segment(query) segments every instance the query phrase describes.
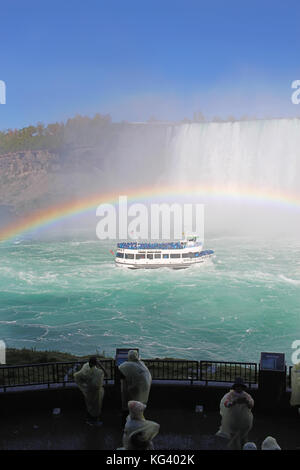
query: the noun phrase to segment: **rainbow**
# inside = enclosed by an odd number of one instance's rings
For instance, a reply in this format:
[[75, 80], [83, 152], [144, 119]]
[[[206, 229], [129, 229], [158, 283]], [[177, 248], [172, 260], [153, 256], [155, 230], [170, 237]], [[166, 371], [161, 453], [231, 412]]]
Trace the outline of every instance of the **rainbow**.
[[300, 209], [300, 196], [279, 192], [272, 190], [262, 190], [254, 187], [232, 188], [218, 186], [218, 187], [203, 186], [195, 187], [188, 186], [184, 187], [166, 186], [162, 188], [146, 187], [139, 189], [122, 190], [119, 194], [113, 193], [97, 194], [77, 200], [66, 201], [28, 214], [16, 222], [7, 225], [0, 229], [0, 241], [9, 240], [26, 233], [49, 225], [75, 215], [82, 214], [95, 209], [100, 205], [105, 203], [118, 204], [120, 195], [127, 195], [128, 202], [141, 201], [141, 200], [150, 202], [162, 198], [173, 198], [172, 202], [176, 202], [178, 197], [186, 196], [192, 198], [197, 198], [196, 202], [201, 203], [201, 198], [206, 200], [215, 200], [227, 202], [233, 202], [238, 200], [242, 202], [259, 204], [261, 205], [270, 204], [280, 206], [283, 208], [293, 208]]

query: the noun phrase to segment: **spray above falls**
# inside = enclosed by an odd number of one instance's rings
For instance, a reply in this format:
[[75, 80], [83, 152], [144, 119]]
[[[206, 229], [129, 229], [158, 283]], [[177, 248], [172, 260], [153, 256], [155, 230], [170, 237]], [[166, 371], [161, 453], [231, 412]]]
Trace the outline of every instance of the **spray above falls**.
[[[170, 181], [179, 188], [190, 188], [191, 192], [203, 190], [202, 202], [207, 204], [206, 214], [213, 226], [219, 228], [223, 224], [238, 227], [245, 223], [246, 229], [260, 225], [274, 227], [299, 224], [300, 194], [300, 119], [275, 119], [232, 122], [192, 123], [168, 128], [167, 143], [170, 174]], [[297, 209], [297, 213], [288, 211], [292, 206]], [[277, 222], [280, 216], [281, 222]]]

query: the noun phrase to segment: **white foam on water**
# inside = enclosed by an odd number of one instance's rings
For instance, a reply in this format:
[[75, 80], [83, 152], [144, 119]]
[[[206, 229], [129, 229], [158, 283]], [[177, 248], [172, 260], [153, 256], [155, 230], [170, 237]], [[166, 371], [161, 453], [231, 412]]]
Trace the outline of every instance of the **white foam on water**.
[[300, 280], [296, 279], [293, 279], [285, 276], [281, 274], [280, 276], [279, 274], [279, 278], [288, 283], [294, 285], [300, 285]]

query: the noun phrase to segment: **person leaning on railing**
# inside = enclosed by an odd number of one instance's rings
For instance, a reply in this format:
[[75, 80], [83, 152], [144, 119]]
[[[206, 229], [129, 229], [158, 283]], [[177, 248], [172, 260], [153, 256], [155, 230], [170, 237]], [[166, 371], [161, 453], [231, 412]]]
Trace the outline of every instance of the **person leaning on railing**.
[[87, 412], [87, 424], [99, 426], [103, 424], [100, 419], [104, 394], [104, 390], [103, 383], [106, 372], [100, 363], [96, 356], [92, 356], [88, 362], [84, 364], [80, 371], [74, 373], [74, 379], [84, 396]]

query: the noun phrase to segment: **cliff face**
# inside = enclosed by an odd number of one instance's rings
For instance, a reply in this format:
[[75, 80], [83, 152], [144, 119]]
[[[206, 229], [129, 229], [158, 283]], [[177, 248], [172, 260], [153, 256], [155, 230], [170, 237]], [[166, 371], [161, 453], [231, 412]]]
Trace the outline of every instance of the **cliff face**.
[[0, 204], [13, 206], [18, 213], [18, 206], [20, 209], [30, 201], [40, 198], [48, 192], [50, 180], [49, 176], [60, 169], [59, 159], [59, 155], [54, 154], [47, 151], [27, 151], [3, 155], [0, 156]]
[[56, 153], [48, 151], [26, 151], [0, 155], [0, 206], [10, 206], [15, 213], [19, 215], [54, 204], [108, 191], [121, 190], [140, 186], [158, 181], [164, 173], [166, 136], [167, 132], [166, 126], [134, 125], [126, 125], [113, 134], [108, 134], [101, 139], [101, 144], [96, 147], [85, 145], [69, 146]]
[[103, 177], [101, 169], [101, 158], [95, 159], [95, 149], [80, 148], [70, 150], [62, 154], [45, 151], [27, 151], [9, 154], [0, 156], [0, 207], [9, 206], [11, 212], [19, 215], [63, 201], [85, 196], [89, 193], [98, 191]]

